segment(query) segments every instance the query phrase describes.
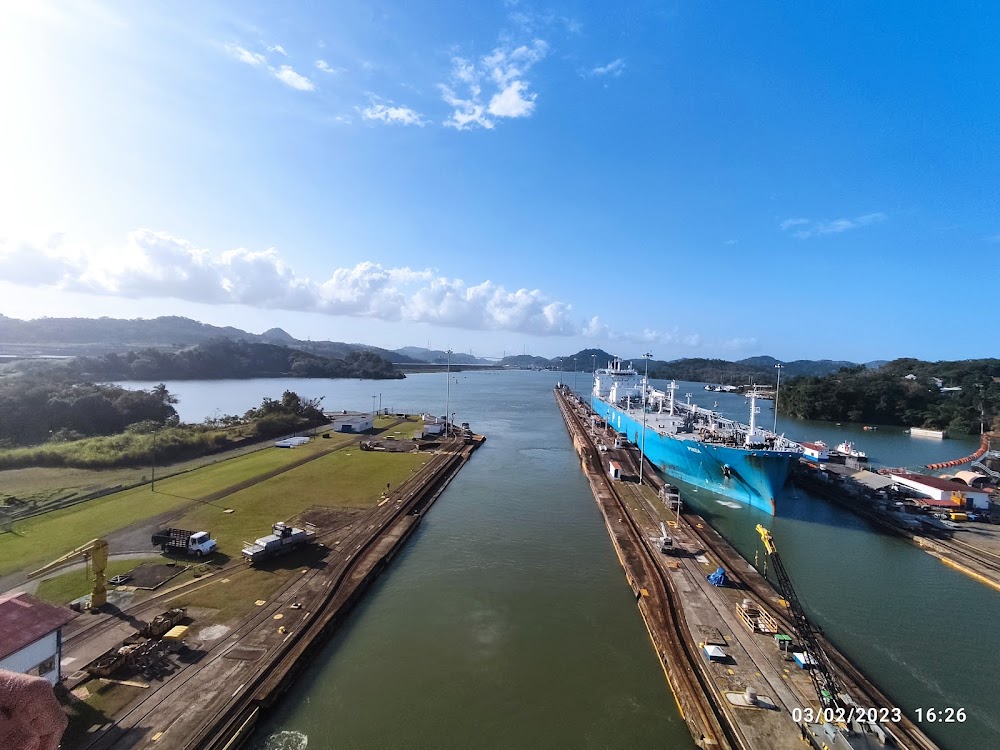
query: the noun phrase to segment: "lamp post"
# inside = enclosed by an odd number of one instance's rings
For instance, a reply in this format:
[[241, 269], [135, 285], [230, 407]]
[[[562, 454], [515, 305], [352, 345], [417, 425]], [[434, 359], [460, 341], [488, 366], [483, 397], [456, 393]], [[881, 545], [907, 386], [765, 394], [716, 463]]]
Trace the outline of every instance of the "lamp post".
[[648, 383], [648, 363], [653, 355], [648, 352], [642, 355], [645, 361], [645, 368], [643, 384], [643, 396], [642, 400], [643, 418], [642, 438], [640, 452], [639, 479], [639, 484], [643, 485], [644, 451], [647, 415], [646, 410]]
[[151, 491], [155, 493], [155, 470], [156, 448], [156, 439], [158, 430], [154, 428], [152, 435], [151, 469]]
[[446, 422], [446, 436], [450, 436], [450, 423], [448, 423], [448, 416], [450, 413], [450, 384], [451, 380], [450, 375], [450, 359], [452, 352], [451, 348], [447, 352], [448, 357], [446, 375], [447, 379], [446, 396], [446, 410], [445, 414]]
[[374, 422], [376, 413], [375, 401], [377, 397], [377, 394], [373, 394], [372, 398], [373, 402], [372, 409], [372, 414], [373, 424], [374, 426]]
[[578, 372], [577, 363], [577, 359], [578, 358], [574, 357], [574, 394], [577, 390], [577, 370]]
[[777, 370], [777, 381], [774, 405], [774, 426], [773, 431], [776, 435], [776, 425], [778, 413], [778, 398], [780, 391], [780, 373], [783, 366], [782, 364], [775, 364], [774, 366]]

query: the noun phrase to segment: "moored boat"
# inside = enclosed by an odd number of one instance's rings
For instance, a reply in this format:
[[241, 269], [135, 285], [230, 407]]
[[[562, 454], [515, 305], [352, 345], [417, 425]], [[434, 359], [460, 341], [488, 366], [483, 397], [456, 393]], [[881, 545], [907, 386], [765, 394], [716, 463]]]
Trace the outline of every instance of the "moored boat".
[[835, 452], [841, 456], [853, 458], [860, 461], [867, 461], [867, 454], [863, 451], [857, 449], [853, 442], [845, 441], [836, 446]]

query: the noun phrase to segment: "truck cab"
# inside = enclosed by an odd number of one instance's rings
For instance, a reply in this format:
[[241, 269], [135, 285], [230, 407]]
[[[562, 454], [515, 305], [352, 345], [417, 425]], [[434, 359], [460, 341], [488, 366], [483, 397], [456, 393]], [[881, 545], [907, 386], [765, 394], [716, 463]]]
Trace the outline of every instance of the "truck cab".
[[188, 544], [188, 552], [192, 554], [203, 555], [208, 555], [217, 549], [217, 542], [209, 536], [208, 532], [200, 531], [191, 535]]

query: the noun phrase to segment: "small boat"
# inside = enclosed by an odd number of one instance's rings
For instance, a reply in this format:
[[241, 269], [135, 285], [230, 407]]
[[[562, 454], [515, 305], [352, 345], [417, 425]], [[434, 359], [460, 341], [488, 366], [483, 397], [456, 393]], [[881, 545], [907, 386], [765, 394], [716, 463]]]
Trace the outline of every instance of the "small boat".
[[878, 429], [877, 426], [872, 426], [867, 425], [863, 426], [863, 431], [875, 431]]
[[830, 456], [827, 445], [821, 441], [811, 442], [800, 441], [799, 444], [803, 450], [803, 457], [814, 462], [825, 462], [830, 460]]
[[867, 461], [867, 455], [864, 451], [858, 450], [852, 442], [846, 441], [836, 445], [835, 452], [846, 457], [850, 457], [860, 461]]

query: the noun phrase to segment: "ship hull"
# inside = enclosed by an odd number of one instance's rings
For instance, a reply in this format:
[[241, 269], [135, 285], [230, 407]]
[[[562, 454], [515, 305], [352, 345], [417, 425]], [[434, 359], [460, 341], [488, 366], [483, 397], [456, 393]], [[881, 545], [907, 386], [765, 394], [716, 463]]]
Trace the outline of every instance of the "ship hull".
[[[788, 478], [797, 455], [784, 451], [743, 449], [662, 435], [646, 425], [644, 451], [646, 458], [664, 475], [682, 480], [774, 515], [776, 495]], [[591, 405], [595, 413], [637, 445], [642, 443], [642, 422], [633, 416], [593, 396]]]

